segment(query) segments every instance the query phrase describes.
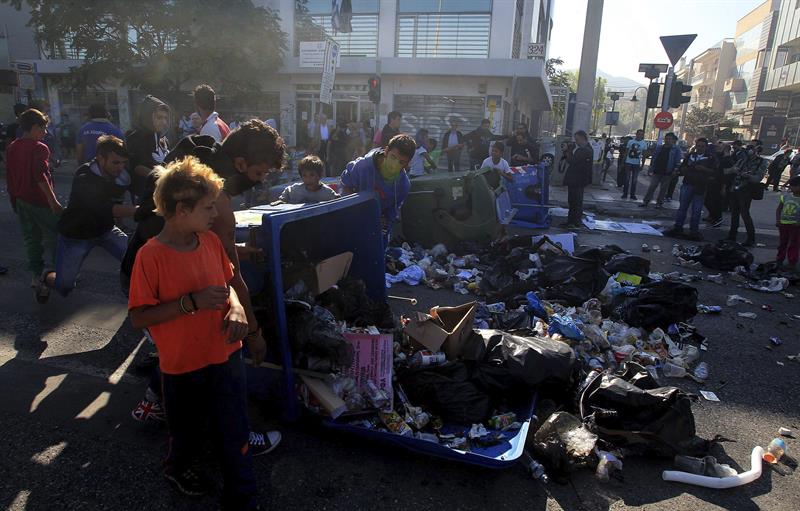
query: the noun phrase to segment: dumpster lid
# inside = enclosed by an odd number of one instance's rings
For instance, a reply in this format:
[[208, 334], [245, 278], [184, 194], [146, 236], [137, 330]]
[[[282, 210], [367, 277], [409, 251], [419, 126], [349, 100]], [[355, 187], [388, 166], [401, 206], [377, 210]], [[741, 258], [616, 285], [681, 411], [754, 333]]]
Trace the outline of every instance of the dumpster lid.
[[518, 209], [512, 208], [510, 197], [507, 190], [503, 190], [496, 198], [496, 210], [499, 223], [503, 225], [507, 225], [511, 222]]

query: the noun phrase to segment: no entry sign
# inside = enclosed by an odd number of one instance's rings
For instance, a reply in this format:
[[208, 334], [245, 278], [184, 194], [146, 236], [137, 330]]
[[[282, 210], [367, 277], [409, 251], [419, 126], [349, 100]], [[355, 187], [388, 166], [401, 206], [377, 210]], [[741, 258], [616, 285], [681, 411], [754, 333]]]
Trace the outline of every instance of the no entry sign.
[[654, 126], [659, 129], [668, 129], [673, 123], [673, 115], [669, 112], [658, 112], [654, 118]]

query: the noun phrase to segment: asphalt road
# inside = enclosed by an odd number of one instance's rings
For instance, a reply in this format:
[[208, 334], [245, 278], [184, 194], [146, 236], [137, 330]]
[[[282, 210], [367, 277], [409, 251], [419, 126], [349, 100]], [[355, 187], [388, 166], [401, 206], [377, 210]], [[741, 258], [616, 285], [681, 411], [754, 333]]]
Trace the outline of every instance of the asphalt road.
[[[115, 261], [98, 250], [88, 258], [78, 289], [66, 300], [54, 295], [46, 306], [36, 305], [26, 271], [18, 226], [3, 193], [0, 202], [1, 264], [11, 269], [0, 281], [0, 441], [0, 507], [14, 510], [31, 509], [198, 510], [217, 509], [216, 496], [190, 500], [176, 494], [160, 476], [160, 464], [165, 452], [165, 429], [131, 420], [130, 411], [142, 396], [146, 378], [136, 367], [150, 349], [126, 321], [125, 300], [119, 290]], [[281, 424], [270, 407], [253, 403], [250, 416], [255, 428], [280, 428], [285, 439], [274, 452], [255, 461], [265, 509], [400, 509], [413, 511], [451, 509], [603, 510], [634, 509], [796, 509], [800, 498], [799, 477], [785, 464], [766, 469], [758, 481], [740, 488], [716, 491], [661, 481], [661, 471], [671, 467], [670, 460], [624, 459], [624, 482], [598, 483], [590, 470], [575, 473], [570, 484], [543, 486], [526, 478], [520, 466], [496, 472], [435, 459], [328, 431], [309, 423]], [[722, 315], [699, 315], [694, 322], [709, 339], [709, 350], [702, 355], [710, 366], [710, 378], [703, 388], [688, 380], [669, 381], [695, 393], [700, 388], [715, 391], [722, 402], [697, 401], [693, 407], [699, 435], [709, 438], [719, 433], [733, 440], [713, 453], [739, 470], [748, 468], [751, 447], [767, 444], [781, 426], [800, 429], [800, 363], [787, 361], [786, 355], [800, 353], [799, 323], [786, 315], [799, 312], [800, 290], [794, 289], [797, 298], [754, 292], [727, 281], [723, 284], [698, 282], [701, 304], [724, 305]], [[641, 243], [659, 244], [665, 251], [649, 253], [655, 271], [673, 271], [670, 239], [582, 231], [577, 243], [590, 246], [613, 242], [638, 254]], [[396, 285], [392, 293], [419, 298], [417, 309], [463, 303], [467, 298], [450, 292]], [[757, 223], [766, 229], [773, 224], [774, 195], [755, 205]], [[768, 232], [758, 238], [768, 246], [754, 250], [757, 261], [773, 257], [778, 238]], [[756, 303], [725, 308], [725, 296], [735, 293], [748, 297]], [[67, 173], [59, 170], [58, 194], [67, 195], [69, 179]], [[785, 345], [768, 351], [769, 337], [778, 335]], [[392, 303], [395, 315], [411, 311], [403, 302]], [[737, 318], [742, 310], [758, 314], [756, 321]], [[725, 229], [706, 232], [709, 240], [724, 236]], [[798, 440], [788, 440], [790, 455], [800, 450]], [[760, 304], [772, 304], [774, 312], [762, 311]]]

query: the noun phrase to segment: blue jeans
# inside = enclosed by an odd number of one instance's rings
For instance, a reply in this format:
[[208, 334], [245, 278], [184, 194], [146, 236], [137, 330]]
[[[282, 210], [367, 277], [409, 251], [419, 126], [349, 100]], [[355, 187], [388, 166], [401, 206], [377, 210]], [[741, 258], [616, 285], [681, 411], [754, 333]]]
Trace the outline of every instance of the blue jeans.
[[56, 251], [56, 270], [55, 289], [63, 296], [67, 296], [75, 287], [78, 274], [86, 257], [96, 247], [101, 247], [114, 257], [121, 262], [127, 249], [128, 239], [127, 235], [118, 228], [116, 226], [100, 237], [88, 239], [81, 239], [67, 238], [59, 234]]
[[231, 355], [227, 362], [207, 366], [185, 374], [162, 374], [163, 399], [169, 431], [169, 451], [164, 465], [167, 470], [181, 471], [196, 466], [202, 459], [203, 447], [208, 439], [219, 462], [223, 478], [223, 509], [248, 509], [256, 503], [257, 488], [249, 445], [249, 422], [247, 410], [245, 371], [241, 349]]
[[700, 220], [704, 203], [704, 193], [696, 194], [692, 185], [684, 183], [681, 187], [680, 192], [680, 203], [679, 208], [676, 214], [675, 223], [675, 228], [681, 230], [685, 222], [688, 210], [691, 206], [691, 213], [690, 228], [692, 233], [698, 233]]
[[641, 169], [641, 166], [632, 164], [627, 164], [626, 162], [625, 166], [623, 190], [623, 195], [628, 196], [635, 197], [638, 180], [638, 175]]

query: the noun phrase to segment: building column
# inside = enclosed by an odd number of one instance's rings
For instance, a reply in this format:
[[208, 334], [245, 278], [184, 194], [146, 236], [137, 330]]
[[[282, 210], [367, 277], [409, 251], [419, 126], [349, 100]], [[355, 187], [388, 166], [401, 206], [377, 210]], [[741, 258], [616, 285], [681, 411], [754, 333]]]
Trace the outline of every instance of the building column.
[[379, 10], [378, 33], [378, 58], [391, 58], [395, 56], [395, 36], [397, 29], [397, 0], [380, 0]]
[[591, 0], [587, 5], [580, 69], [573, 124], [573, 133], [579, 130], [585, 130], [588, 134], [591, 117], [596, 74], [600, 35], [601, 31], [604, 0]]

